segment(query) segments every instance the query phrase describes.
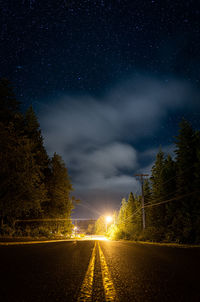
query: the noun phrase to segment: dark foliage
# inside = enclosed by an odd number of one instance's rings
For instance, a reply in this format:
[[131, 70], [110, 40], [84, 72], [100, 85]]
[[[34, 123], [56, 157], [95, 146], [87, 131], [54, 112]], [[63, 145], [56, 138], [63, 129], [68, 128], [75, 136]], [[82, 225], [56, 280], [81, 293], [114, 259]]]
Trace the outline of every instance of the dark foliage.
[[[49, 158], [43, 144], [43, 140], [38, 120], [31, 106], [24, 116], [20, 111], [19, 103], [16, 99], [10, 83], [5, 79], [0, 79], [0, 115], [1, 119], [0, 126], [0, 167], [0, 214], [1, 226], [0, 233], [28, 235], [39, 234], [43, 235], [58, 232], [61, 228], [63, 233], [69, 232], [71, 228], [71, 222], [70, 217], [73, 206], [70, 196], [72, 188], [66, 167], [60, 156], [55, 153], [52, 159]], [[42, 222], [42, 218], [52, 218], [56, 219], [65, 218], [66, 222], [53, 223]], [[40, 219], [41, 223], [23, 223], [19, 221], [31, 220]]]
[[180, 125], [179, 133], [175, 141], [175, 159], [173, 160], [170, 155], [165, 156], [161, 149], [159, 151], [152, 169], [150, 181], [146, 180], [144, 183], [144, 193], [146, 221], [146, 227], [143, 231], [141, 222], [142, 218], [141, 198], [137, 196], [133, 197], [132, 192], [128, 200], [123, 199], [115, 227], [112, 226], [112, 232], [110, 232], [111, 237], [116, 238], [131, 238], [137, 240], [143, 240], [187, 243], [200, 243], [200, 151], [200, 132], [194, 130], [187, 121], [183, 120]]

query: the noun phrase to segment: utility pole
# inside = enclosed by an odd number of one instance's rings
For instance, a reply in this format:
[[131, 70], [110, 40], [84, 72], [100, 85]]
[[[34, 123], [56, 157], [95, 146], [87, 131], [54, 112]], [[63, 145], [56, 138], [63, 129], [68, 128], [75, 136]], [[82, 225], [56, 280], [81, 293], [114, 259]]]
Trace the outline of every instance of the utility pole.
[[145, 220], [145, 216], [144, 201], [144, 190], [143, 186], [144, 182], [144, 177], [150, 176], [148, 175], [150, 174], [135, 174], [136, 177], [137, 175], [140, 179], [141, 184], [142, 198], [142, 216], [143, 226], [143, 230], [144, 230], [146, 226]]

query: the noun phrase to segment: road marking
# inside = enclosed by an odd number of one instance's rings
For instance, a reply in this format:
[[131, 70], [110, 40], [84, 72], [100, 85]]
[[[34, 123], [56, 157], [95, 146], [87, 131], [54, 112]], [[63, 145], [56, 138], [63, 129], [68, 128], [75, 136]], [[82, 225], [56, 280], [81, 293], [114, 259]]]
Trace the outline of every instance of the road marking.
[[104, 255], [100, 246], [99, 241], [98, 244], [99, 252], [101, 267], [102, 275], [104, 290], [106, 302], [115, 301], [115, 302], [117, 301], [117, 297], [115, 288], [109, 271]]
[[92, 301], [92, 291], [93, 287], [94, 271], [95, 262], [96, 246], [96, 240], [95, 243], [90, 260], [86, 274], [81, 287], [79, 296], [77, 302], [88, 302]]

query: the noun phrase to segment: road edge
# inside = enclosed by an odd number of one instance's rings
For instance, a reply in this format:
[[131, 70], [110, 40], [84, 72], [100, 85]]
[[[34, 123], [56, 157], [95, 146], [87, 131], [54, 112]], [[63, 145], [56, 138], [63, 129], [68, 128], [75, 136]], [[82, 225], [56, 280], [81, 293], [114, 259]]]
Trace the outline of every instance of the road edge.
[[62, 239], [64, 240], [60, 239], [62, 240], [42, 240], [38, 241], [40, 240], [36, 241], [37, 240], [33, 241], [23, 241], [13, 242], [15, 241], [11, 242], [12, 241], [8, 242], [0, 242], [0, 246], [16, 245], [21, 245], [36, 244], [50, 243], [61, 242], [74, 241], [78, 241], [75, 239]]
[[171, 243], [167, 243], [161, 242], [163, 243], [155, 242], [141, 241], [125, 240], [119, 240], [119, 242], [126, 242], [138, 244], [145, 245], [150, 245], [161, 246], [181, 248], [200, 248], [200, 243], [199, 245], [185, 244]]

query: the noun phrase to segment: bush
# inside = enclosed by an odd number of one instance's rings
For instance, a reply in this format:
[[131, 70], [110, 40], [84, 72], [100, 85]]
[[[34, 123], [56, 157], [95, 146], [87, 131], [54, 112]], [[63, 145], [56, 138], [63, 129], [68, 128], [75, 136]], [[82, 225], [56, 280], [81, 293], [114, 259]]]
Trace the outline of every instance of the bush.
[[143, 231], [141, 233], [138, 238], [140, 240], [144, 240], [156, 242], [160, 242], [163, 241], [164, 237], [164, 229], [162, 228], [157, 229], [156, 227], [149, 227], [147, 228]]
[[49, 237], [51, 234], [49, 228], [44, 226], [40, 226], [38, 229], [39, 233], [40, 236]]
[[13, 236], [15, 232], [15, 230], [13, 228], [6, 224], [4, 224], [1, 228], [1, 235], [6, 236]]
[[120, 229], [116, 226], [112, 225], [114, 226], [110, 229], [109, 229], [108, 233], [107, 233], [110, 238], [114, 240], [124, 239], [126, 235], [124, 231]]

